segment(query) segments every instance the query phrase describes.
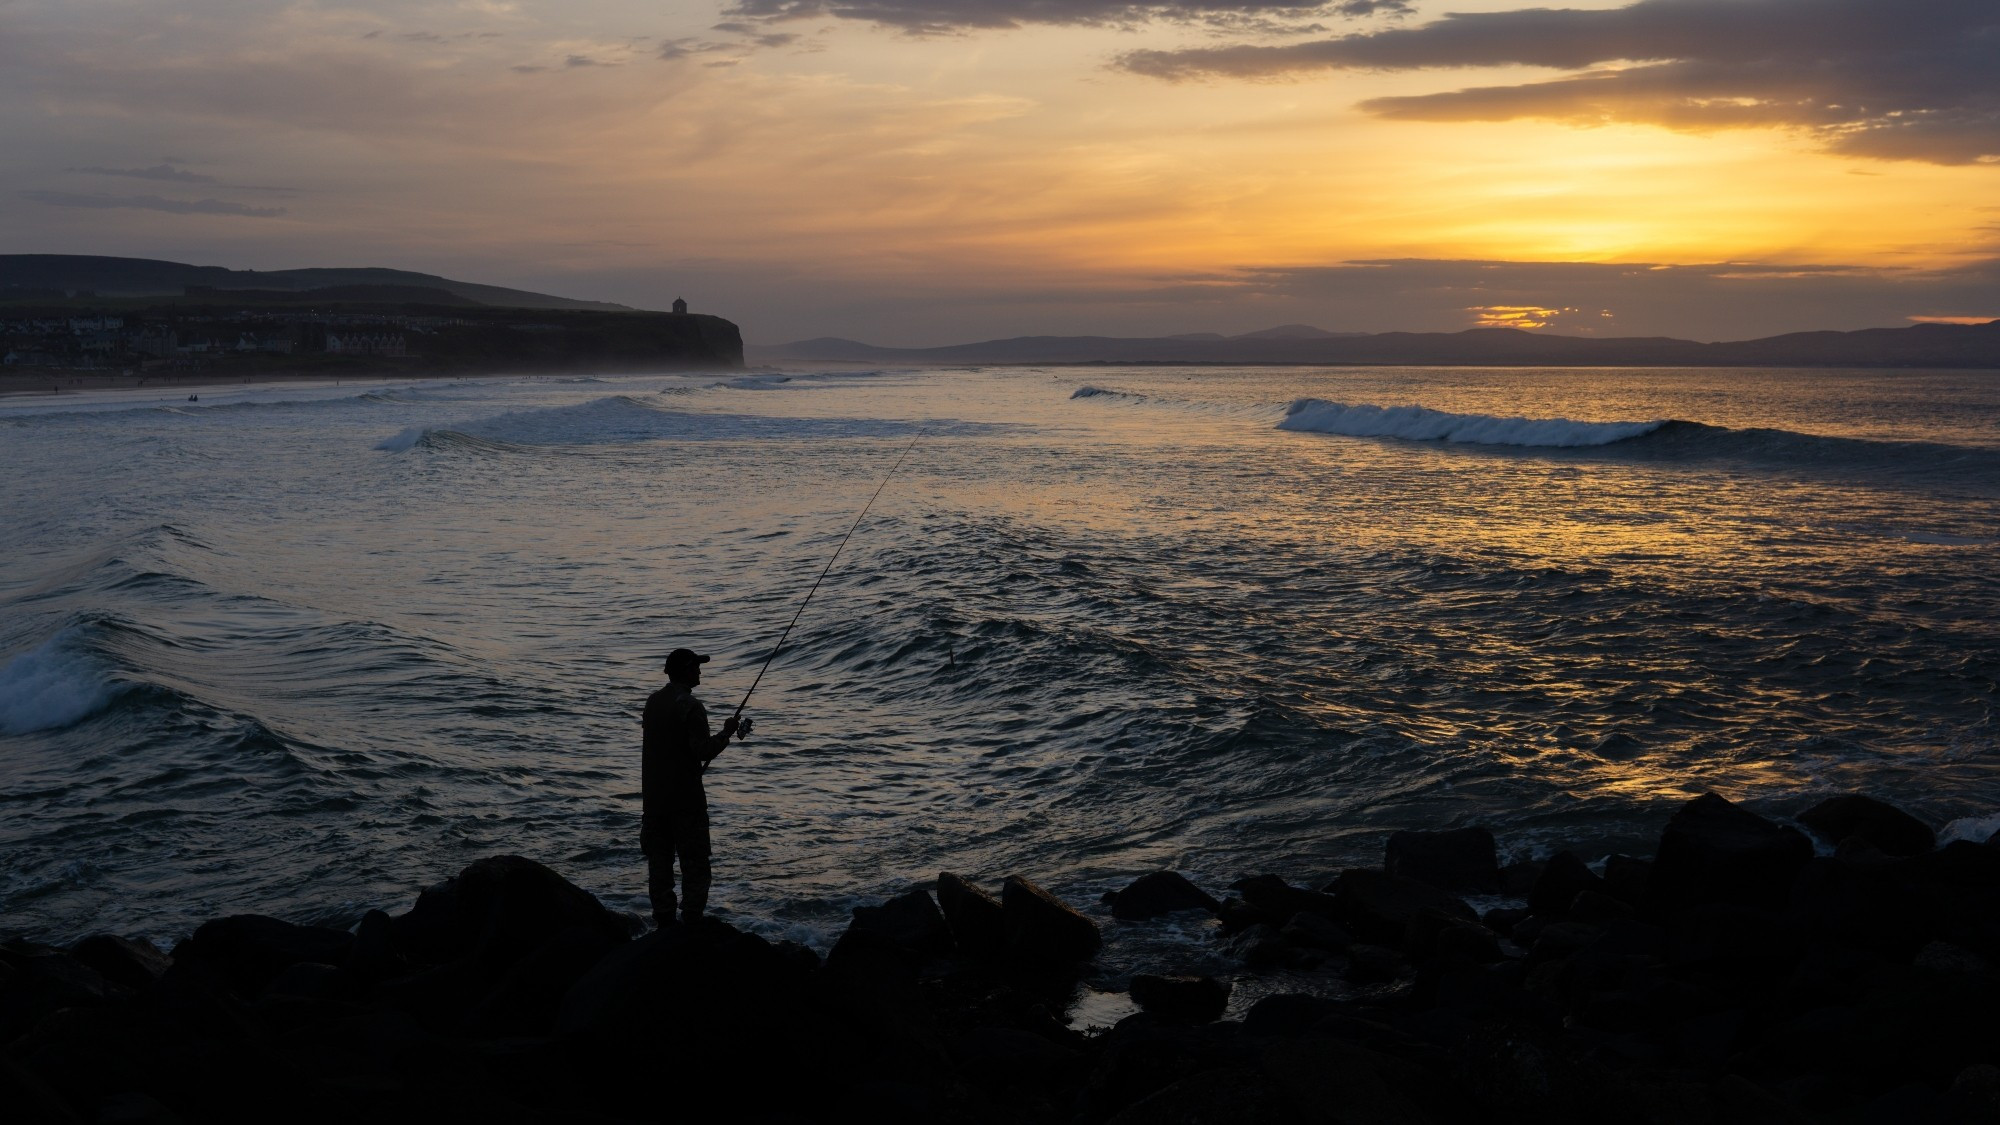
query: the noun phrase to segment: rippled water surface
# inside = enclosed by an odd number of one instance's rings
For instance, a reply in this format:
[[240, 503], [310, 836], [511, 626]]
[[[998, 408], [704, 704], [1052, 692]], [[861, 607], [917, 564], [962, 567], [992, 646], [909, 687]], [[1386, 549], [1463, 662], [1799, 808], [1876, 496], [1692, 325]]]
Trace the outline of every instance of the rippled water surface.
[[917, 443], [751, 702], [758, 728], [708, 775], [718, 843], [718, 908], [741, 923], [823, 943], [853, 904], [950, 870], [992, 880], [1019, 870], [1081, 900], [1163, 865], [1216, 885], [1261, 869], [1310, 878], [1374, 856], [1390, 828], [1487, 823], [1511, 852], [1645, 846], [1671, 804], [1708, 787], [1782, 813], [1833, 790], [1870, 790], [1965, 834], [1990, 831], [2000, 810], [2000, 373], [1111, 368], [488, 381], [208, 392], [199, 403], [122, 399], [0, 400], [0, 783], [0, 904], [6, 931], [59, 940], [101, 928], [171, 938], [217, 913], [248, 910], [343, 924], [487, 853], [516, 852], [545, 860], [621, 908], [643, 908], [637, 714], [665, 652], [681, 643], [716, 654], [702, 691], [714, 713], [731, 708], [853, 515], [912, 438]]

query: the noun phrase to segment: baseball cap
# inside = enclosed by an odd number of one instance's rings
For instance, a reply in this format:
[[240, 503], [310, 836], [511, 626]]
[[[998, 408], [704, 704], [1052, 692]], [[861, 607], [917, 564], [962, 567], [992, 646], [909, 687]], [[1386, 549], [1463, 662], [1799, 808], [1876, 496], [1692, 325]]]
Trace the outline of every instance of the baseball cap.
[[688, 648], [676, 648], [665, 658], [664, 671], [671, 672], [678, 668], [692, 668], [710, 661], [710, 656], [696, 653]]

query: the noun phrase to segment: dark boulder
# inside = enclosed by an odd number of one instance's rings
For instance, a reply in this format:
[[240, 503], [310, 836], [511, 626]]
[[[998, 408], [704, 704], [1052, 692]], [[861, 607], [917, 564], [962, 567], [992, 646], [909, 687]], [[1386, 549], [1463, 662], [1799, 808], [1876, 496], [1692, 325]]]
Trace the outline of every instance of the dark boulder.
[[1346, 1125], [1426, 1125], [1435, 1120], [1468, 1119], [1461, 1113], [1435, 1114], [1424, 1103], [1437, 1094], [1440, 1083], [1416, 1065], [1347, 1040], [1322, 1036], [1269, 1040], [1259, 1045], [1260, 1070], [1293, 1098], [1302, 1111], [1281, 1120], [1300, 1122], [1319, 1119]]
[[1159, 871], [1142, 876], [1122, 890], [1105, 894], [1103, 901], [1110, 905], [1113, 917], [1122, 920], [1147, 920], [1167, 914], [1187, 910], [1200, 910], [1219, 915], [1222, 909], [1221, 903], [1180, 874], [1168, 871]]
[[[576, 1045], [577, 1090], [604, 1089], [616, 1099], [603, 1108], [610, 1117], [654, 1119], [683, 1091], [701, 1091], [701, 1082], [750, 1069], [766, 1078], [756, 1087], [757, 1109], [771, 1120], [793, 1119], [814, 1099], [858, 1079], [870, 1045], [882, 1032], [853, 1011], [835, 1016], [823, 994], [817, 960], [799, 947], [773, 943], [718, 923], [672, 926], [615, 946], [568, 990], [558, 1009], [554, 1032]], [[887, 951], [875, 962], [891, 973], [910, 975], [905, 961]]]
[[1360, 941], [1392, 946], [1402, 941], [1411, 918], [1424, 909], [1434, 909], [1476, 923], [1478, 915], [1460, 899], [1425, 883], [1371, 869], [1359, 868], [1343, 872], [1332, 885], [1335, 919]]
[[1415, 958], [1441, 957], [1481, 964], [1499, 960], [1502, 955], [1498, 936], [1479, 922], [1437, 908], [1427, 907], [1414, 912], [1406, 926], [1403, 947]]
[[999, 901], [957, 875], [948, 872], [939, 874], [937, 882], [937, 901], [959, 948], [964, 952], [980, 956], [998, 956], [1005, 950], [1007, 937], [1004, 909]]
[[380, 910], [370, 910], [363, 917], [354, 930], [354, 939], [343, 966], [351, 975], [363, 980], [381, 980], [398, 974], [408, 967], [397, 950], [394, 935], [395, 924], [391, 916]]
[[1495, 841], [1490, 831], [1483, 827], [1474, 826], [1448, 831], [1399, 831], [1389, 838], [1385, 851], [1385, 870], [1391, 874], [1413, 879], [1447, 891], [1476, 894], [1499, 894], [1504, 888]]
[[1274, 993], [1257, 1000], [1243, 1016], [1243, 1031], [1251, 1036], [1297, 1036], [1322, 1020], [1341, 1015], [1345, 1009], [1341, 1002], [1328, 997], [1296, 993]]
[[1330, 918], [1336, 917], [1337, 909], [1329, 894], [1293, 887], [1278, 875], [1264, 874], [1240, 880], [1231, 886], [1251, 908], [1263, 913], [1274, 926], [1301, 912], [1319, 913]]
[[1238, 1125], [1307, 1119], [1305, 1110], [1275, 1081], [1254, 1069], [1236, 1068], [1206, 1071], [1185, 1077], [1129, 1106], [1110, 1118], [1107, 1125]]
[[1730, 903], [1710, 903], [1688, 909], [1676, 917], [1669, 933], [1669, 959], [1673, 964], [1696, 966], [1718, 973], [1753, 979], [1783, 978], [1807, 953], [1809, 934], [1785, 915]]
[[1798, 816], [1798, 820], [1830, 843], [1836, 845], [1849, 838], [1862, 838], [1890, 856], [1913, 856], [1932, 850], [1936, 845], [1935, 834], [1929, 826], [1904, 811], [1865, 795], [1850, 794], [1825, 799]]
[[1132, 999], [1145, 1011], [1154, 1015], [1203, 1023], [1220, 1019], [1225, 1010], [1232, 989], [1228, 984], [1203, 976], [1161, 976], [1143, 974], [1132, 977], [1129, 989]]
[[1365, 984], [1394, 980], [1408, 975], [1412, 968], [1407, 958], [1396, 949], [1369, 944], [1357, 943], [1346, 950], [1347, 962], [1344, 975], [1350, 982]]
[[1668, 911], [1703, 902], [1724, 901], [1750, 905], [1781, 901], [1796, 873], [1813, 857], [1812, 845], [1801, 832], [1774, 823], [1713, 793], [1705, 793], [1678, 809], [1663, 832], [1649, 879], [1649, 897], [1655, 908]]
[[876, 905], [855, 907], [849, 930], [869, 933], [897, 948], [918, 957], [946, 954], [953, 948], [953, 935], [945, 916], [927, 891], [915, 889]]
[[1242, 960], [1247, 967], [1260, 971], [1279, 968], [1286, 964], [1290, 958], [1293, 948], [1275, 927], [1259, 922], [1243, 930], [1231, 938], [1226, 948], [1232, 954]]
[[413, 963], [432, 965], [466, 958], [494, 974], [547, 944], [559, 932], [576, 926], [602, 935], [607, 941], [626, 941], [630, 935], [628, 920], [603, 908], [597, 899], [544, 865], [511, 854], [478, 860], [454, 877], [424, 891], [411, 911], [393, 920], [397, 949]]
[[1653, 860], [1620, 854], [1613, 854], [1607, 858], [1603, 866], [1604, 892], [1636, 906], [1643, 906], [1646, 902]]
[[107, 979], [125, 988], [141, 991], [157, 980], [171, 964], [171, 960], [149, 942], [107, 934], [99, 934], [83, 939], [70, 949], [72, 956]]
[[1300, 912], [1292, 917], [1278, 933], [1286, 943], [1304, 948], [1337, 952], [1352, 944], [1353, 936], [1330, 919], [1316, 913]]
[[185, 971], [199, 971], [219, 980], [243, 999], [254, 999], [286, 968], [301, 963], [337, 964], [344, 959], [353, 940], [349, 933], [325, 927], [297, 925], [261, 915], [235, 915], [205, 923], [175, 948], [168, 976]]
[[1528, 909], [1544, 918], [1559, 919], [1566, 915], [1570, 905], [1579, 893], [1588, 890], [1601, 890], [1605, 882], [1573, 852], [1563, 850], [1550, 858], [1527, 897]]
[[24, 942], [10, 942], [0, 947], [0, 1043], [13, 1039], [45, 1017], [63, 1008], [97, 1006], [120, 996], [121, 988], [74, 956], [53, 947]]
[[1003, 883], [1002, 902], [1009, 950], [1026, 961], [1050, 965], [1066, 965], [1091, 960], [1101, 947], [1101, 936], [1095, 923], [1032, 882], [1021, 876], [1009, 876]]
[[515, 962], [483, 997], [467, 1010], [460, 1027], [467, 1033], [487, 1037], [546, 1034], [551, 1030], [567, 992], [607, 954], [619, 946], [598, 929], [573, 925], [555, 934], [543, 946]]

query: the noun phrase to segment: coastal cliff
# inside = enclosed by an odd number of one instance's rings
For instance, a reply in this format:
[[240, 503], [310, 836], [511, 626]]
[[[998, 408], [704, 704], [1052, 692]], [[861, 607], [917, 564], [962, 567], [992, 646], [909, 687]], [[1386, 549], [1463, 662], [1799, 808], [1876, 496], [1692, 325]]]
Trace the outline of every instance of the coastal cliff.
[[[1618, 855], [1594, 865], [1569, 852], [1503, 866], [1484, 828], [1395, 833], [1379, 867], [1348, 869], [1316, 891], [1268, 874], [1242, 879], [1220, 900], [1170, 871], [1146, 875], [1086, 914], [1016, 875], [996, 895], [950, 873], [879, 905], [862, 907], [827, 956], [711, 922], [649, 932], [542, 865], [513, 855], [482, 860], [423, 892], [404, 914], [370, 911], [347, 931], [246, 914], [209, 921], [167, 955], [142, 942], [100, 934], [63, 949], [17, 940], [0, 947], [0, 1092], [16, 1122], [448, 1119], [555, 1121], [660, 1120], [705, 1112], [748, 1121], [1441, 1124], [1448, 1122], [1978, 1122], [2000, 1114], [2000, 1049], [1989, 1030], [2000, 989], [2000, 844], [1936, 840], [1928, 825], [1867, 796], [1834, 797], [1781, 824], [1707, 794], [1676, 812], [1651, 858]], [[1211, 976], [1138, 973], [1114, 982], [1140, 1010], [1093, 1034], [1065, 1015], [1108, 927], [1154, 927], [1171, 915], [1210, 927], [1209, 953], [1237, 967]], [[1261, 999], [1231, 1006], [1231, 989], [1255, 983]]]

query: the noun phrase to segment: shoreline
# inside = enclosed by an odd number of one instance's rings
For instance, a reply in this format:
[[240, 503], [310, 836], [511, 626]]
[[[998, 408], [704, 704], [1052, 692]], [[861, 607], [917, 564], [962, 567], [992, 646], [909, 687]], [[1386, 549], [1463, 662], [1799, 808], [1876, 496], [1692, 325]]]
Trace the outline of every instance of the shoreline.
[[[2000, 838], [1939, 844], [1932, 827], [1865, 795], [1830, 798], [1796, 816], [1820, 840], [1708, 794], [1684, 804], [1664, 827], [1652, 857], [1615, 855], [1594, 866], [1570, 852], [1502, 867], [1485, 828], [1395, 833], [1379, 866], [1348, 869], [1317, 891], [1256, 873], [1220, 897], [1171, 872], [1153, 872], [1091, 906], [1062, 902], [1020, 875], [990, 889], [950, 874], [862, 908], [826, 956], [709, 921], [651, 931], [530, 859], [492, 856], [425, 890], [400, 916], [373, 909], [349, 932], [245, 914], [207, 922], [169, 954], [111, 934], [59, 948], [15, 940], [0, 948], [0, 1079], [32, 1120], [267, 1120], [270, 1115], [349, 1121], [356, 1114], [491, 1114], [514, 1121], [650, 1120], [698, 1109], [769, 1121], [1200, 1122], [1759, 1122], [1987, 1121], [2000, 1111], [2000, 1042], [1989, 1031], [2000, 996]], [[1215, 954], [1240, 967], [1212, 978], [1133, 973], [1112, 994], [1080, 987], [1109, 927], [1149, 926], [1170, 915], [1216, 920]], [[1225, 1020], [1235, 982], [1276, 976], [1325, 987], [1272, 992]], [[1077, 1027], [1079, 1000], [1137, 1011], [1098, 1033]], [[722, 1079], [749, 1066], [772, 1077], [749, 1086]]]
[[88, 403], [115, 399], [137, 403], [155, 401], [163, 405], [187, 401], [187, 395], [220, 390], [255, 392], [261, 390], [399, 386], [420, 382], [507, 379], [643, 378], [716, 374], [735, 376], [758, 373], [758, 368], [678, 368], [653, 372], [620, 372], [588, 371], [541, 373], [511, 372], [410, 372], [332, 377], [322, 373], [270, 372], [247, 376], [222, 376], [187, 372], [176, 376], [149, 376], [97, 374], [82, 375], [66, 374], [52, 384], [11, 372], [0, 374], [0, 408], [7, 406], [52, 404], [72, 398]]

